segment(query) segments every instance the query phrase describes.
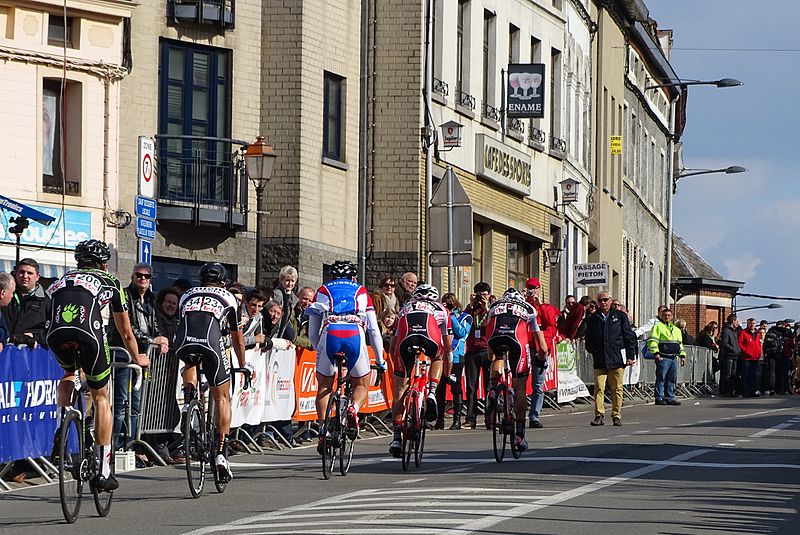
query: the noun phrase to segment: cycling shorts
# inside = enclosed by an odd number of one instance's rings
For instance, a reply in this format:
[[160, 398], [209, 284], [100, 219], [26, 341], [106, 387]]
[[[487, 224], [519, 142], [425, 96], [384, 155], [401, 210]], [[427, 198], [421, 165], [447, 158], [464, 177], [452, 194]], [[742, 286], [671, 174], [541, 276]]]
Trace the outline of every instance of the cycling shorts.
[[211, 313], [193, 312], [184, 316], [175, 335], [176, 355], [188, 365], [200, 364], [204, 374], [210, 386], [218, 387], [230, 381], [230, 365], [224, 339], [221, 332], [219, 323]]
[[47, 337], [47, 344], [61, 367], [66, 372], [73, 372], [79, 369], [83, 370], [89, 387], [93, 389], [102, 389], [108, 382], [111, 374], [110, 353], [105, 332], [100, 321], [93, 323], [97, 328], [90, 327], [88, 331], [78, 327], [59, 327], [50, 331]]
[[345, 366], [349, 370], [351, 377], [356, 378], [364, 377], [370, 373], [370, 362], [367, 350], [364, 331], [360, 324], [349, 322], [331, 322], [324, 326], [317, 349], [316, 368], [317, 372], [326, 377], [333, 377], [336, 372], [334, 357], [337, 353], [343, 353], [345, 357]]
[[505, 351], [508, 351], [508, 364], [514, 378], [528, 377], [531, 364], [530, 350], [530, 340], [527, 323], [524, 319], [508, 314], [501, 314], [490, 319], [487, 326], [488, 345], [497, 358]]
[[421, 347], [426, 355], [433, 361], [441, 360], [441, 356], [443, 349], [443, 341], [441, 331], [436, 319], [433, 315], [423, 311], [411, 311], [399, 319], [397, 327], [396, 336], [399, 341], [396, 353], [393, 357], [394, 371], [395, 376], [406, 378], [411, 376], [416, 355], [414, 346]]

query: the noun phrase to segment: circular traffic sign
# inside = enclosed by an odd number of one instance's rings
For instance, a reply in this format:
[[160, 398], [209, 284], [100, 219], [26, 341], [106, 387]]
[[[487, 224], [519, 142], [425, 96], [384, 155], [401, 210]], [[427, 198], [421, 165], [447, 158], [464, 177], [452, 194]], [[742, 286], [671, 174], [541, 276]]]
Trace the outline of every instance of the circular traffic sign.
[[150, 154], [145, 154], [142, 161], [142, 174], [145, 181], [148, 182], [152, 179], [152, 174], [153, 168], [152, 159]]

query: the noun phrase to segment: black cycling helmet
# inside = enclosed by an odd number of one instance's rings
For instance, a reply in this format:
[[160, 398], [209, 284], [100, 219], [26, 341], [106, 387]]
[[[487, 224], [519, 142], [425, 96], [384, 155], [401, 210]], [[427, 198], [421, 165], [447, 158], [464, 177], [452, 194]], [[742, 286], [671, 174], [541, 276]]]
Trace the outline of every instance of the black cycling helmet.
[[94, 239], [89, 239], [81, 242], [76, 245], [74, 255], [76, 262], [83, 264], [85, 263], [100, 264], [106, 263], [110, 259], [111, 255], [108, 245], [104, 242]]
[[352, 263], [348, 261], [337, 260], [331, 266], [329, 270], [330, 276], [334, 279], [351, 279], [357, 276], [358, 272], [357, 267]]
[[227, 273], [226, 269], [222, 264], [215, 262], [208, 262], [201, 267], [198, 273], [198, 277], [202, 283], [224, 283]]

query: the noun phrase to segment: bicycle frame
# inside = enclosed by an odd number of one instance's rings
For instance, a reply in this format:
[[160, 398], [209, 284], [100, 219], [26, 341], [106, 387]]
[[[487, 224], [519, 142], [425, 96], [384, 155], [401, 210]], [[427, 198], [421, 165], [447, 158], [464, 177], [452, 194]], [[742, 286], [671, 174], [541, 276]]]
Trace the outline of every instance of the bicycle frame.
[[427, 424], [423, 422], [427, 396], [428, 372], [430, 365], [430, 359], [424, 352], [421, 347], [416, 347], [414, 364], [404, 396], [404, 409], [402, 419], [403, 425], [402, 434], [401, 463], [403, 470], [407, 470], [410, 463], [411, 447], [412, 442], [415, 455], [415, 466], [420, 466], [424, 445], [424, 438]]

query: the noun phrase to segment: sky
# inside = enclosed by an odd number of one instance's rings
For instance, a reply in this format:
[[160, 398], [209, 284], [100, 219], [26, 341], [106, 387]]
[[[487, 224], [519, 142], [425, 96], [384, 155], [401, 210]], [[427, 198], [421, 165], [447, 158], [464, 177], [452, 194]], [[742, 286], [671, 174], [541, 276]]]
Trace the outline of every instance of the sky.
[[[800, 297], [800, 157], [798, 96], [800, 92], [800, 34], [796, 27], [800, 17], [800, 0], [644, 0], [659, 29], [673, 29], [673, 50], [669, 61], [681, 79], [712, 80], [728, 77], [743, 81], [744, 86], [729, 88], [706, 86], [689, 87], [686, 127], [682, 138], [684, 166], [691, 169], [716, 169], [738, 164], [750, 172], [736, 175], [714, 174], [680, 179], [674, 202], [674, 231], [727, 279], [746, 282], [742, 292], [784, 297]], [[743, 312], [740, 316], [771, 320], [790, 318], [800, 321], [800, 302], [738, 297], [737, 308], [780, 303], [784, 309]]]

